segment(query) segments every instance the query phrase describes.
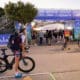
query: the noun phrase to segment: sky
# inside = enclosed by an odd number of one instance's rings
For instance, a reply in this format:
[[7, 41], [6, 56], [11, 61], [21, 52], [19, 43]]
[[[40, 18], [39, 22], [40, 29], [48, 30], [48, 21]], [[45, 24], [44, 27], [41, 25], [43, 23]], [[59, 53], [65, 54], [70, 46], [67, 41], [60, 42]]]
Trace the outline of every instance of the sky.
[[32, 3], [35, 7], [39, 8], [48, 9], [74, 9], [72, 10], [76, 9], [80, 9], [80, 0], [0, 0], [0, 7], [4, 7], [6, 3], [8, 3], [10, 1], [16, 3], [17, 1], [21, 1], [25, 3], [28, 2]]

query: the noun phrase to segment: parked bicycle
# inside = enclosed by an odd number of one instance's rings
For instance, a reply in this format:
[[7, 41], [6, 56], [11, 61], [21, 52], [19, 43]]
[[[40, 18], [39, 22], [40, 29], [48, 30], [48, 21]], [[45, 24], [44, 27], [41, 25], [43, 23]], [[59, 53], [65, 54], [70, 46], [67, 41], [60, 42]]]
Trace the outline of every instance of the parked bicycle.
[[[6, 50], [8, 49], [0, 49], [2, 51], [2, 55], [1, 53], [2, 57], [0, 57], [0, 73], [2, 73], [8, 70], [11, 70], [13, 67], [13, 65], [15, 62], [14, 54], [8, 54], [10, 55], [6, 54]], [[35, 62], [32, 58], [28, 56], [26, 57], [27, 56], [23, 57], [22, 55], [20, 55], [20, 59], [18, 68], [19, 68], [20, 71], [27, 73], [32, 71], [35, 67]], [[7, 58], [10, 56], [13, 56], [11, 61]]]

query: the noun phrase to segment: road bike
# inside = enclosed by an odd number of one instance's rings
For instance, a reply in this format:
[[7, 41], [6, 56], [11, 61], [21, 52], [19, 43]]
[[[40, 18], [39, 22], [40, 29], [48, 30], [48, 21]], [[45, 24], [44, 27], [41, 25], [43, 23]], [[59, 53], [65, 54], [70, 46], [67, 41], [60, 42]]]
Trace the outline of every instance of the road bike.
[[[8, 49], [0, 49], [2, 51], [0, 59], [0, 73], [2, 73], [8, 70], [14, 69], [13, 68], [13, 66], [15, 62], [15, 59], [14, 54], [6, 54], [6, 50]], [[31, 57], [27, 56], [23, 57], [24, 56], [20, 55], [20, 59], [18, 69], [23, 72], [27, 73], [32, 71], [35, 67], [35, 62]], [[13, 56], [10, 58], [13, 60], [8, 59], [9, 56]]]

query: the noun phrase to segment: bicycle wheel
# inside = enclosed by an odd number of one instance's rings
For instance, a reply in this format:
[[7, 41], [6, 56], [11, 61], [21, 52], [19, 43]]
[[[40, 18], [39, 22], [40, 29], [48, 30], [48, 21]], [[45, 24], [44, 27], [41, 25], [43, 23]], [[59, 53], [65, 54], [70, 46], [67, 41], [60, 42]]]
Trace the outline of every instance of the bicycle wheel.
[[6, 71], [7, 69], [5, 60], [2, 58], [0, 58], [0, 73], [2, 73]]
[[33, 59], [30, 57], [22, 57], [24, 58], [20, 59], [19, 66], [20, 67], [18, 67], [20, 71], [27, 73], [32, 71], [35, 67], [35, 63]]

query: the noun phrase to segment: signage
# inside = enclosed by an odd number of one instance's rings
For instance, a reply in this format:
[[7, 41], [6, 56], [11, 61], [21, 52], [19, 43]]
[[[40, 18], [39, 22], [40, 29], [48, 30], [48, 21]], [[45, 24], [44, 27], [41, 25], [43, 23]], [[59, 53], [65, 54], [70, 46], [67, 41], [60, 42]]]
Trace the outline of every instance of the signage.
[[75, 20], [74, 25], [74, 37], [75, 39], [79, 39], [80, 37], [80, 20]]
[[38, 12], [37, 16], [34, 18], [37, 20], [69, 20], [76, 19], [80, 19], [80, 10], [57, 10], [53, 9], [55, 10], [51, 9], [40, 9]]

